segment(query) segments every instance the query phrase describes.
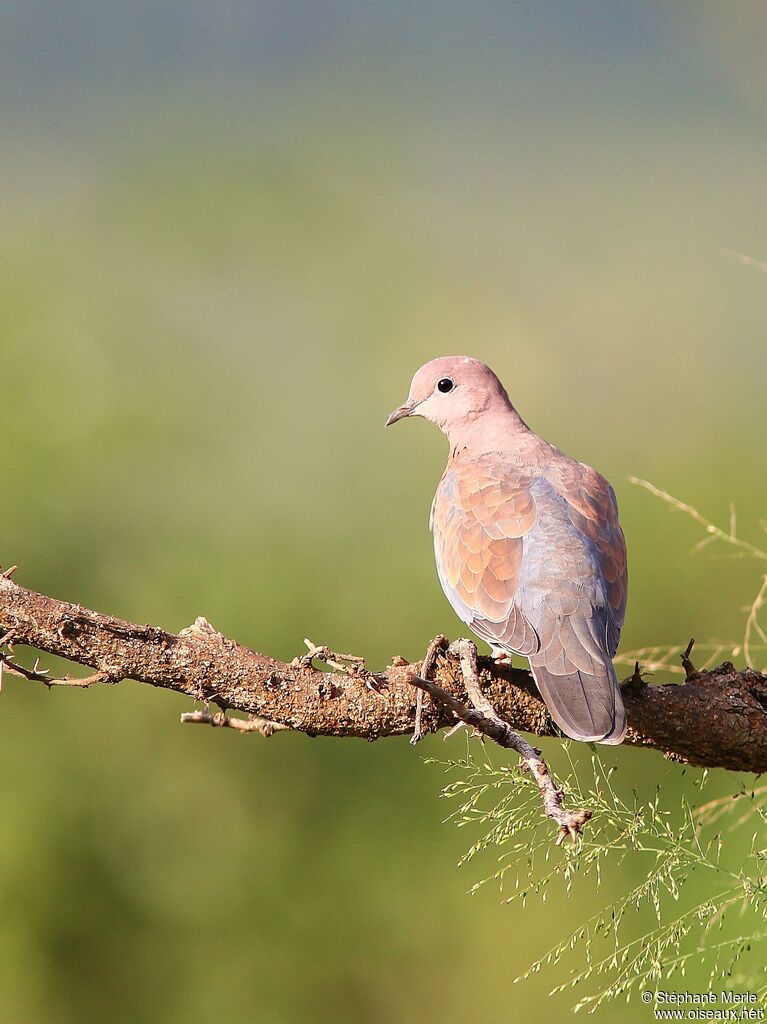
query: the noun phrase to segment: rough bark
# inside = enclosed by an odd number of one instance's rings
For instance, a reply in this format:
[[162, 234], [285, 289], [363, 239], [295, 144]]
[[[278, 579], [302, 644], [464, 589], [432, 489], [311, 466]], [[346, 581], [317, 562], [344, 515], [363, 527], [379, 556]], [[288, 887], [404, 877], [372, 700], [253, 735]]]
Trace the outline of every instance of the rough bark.
[[[26, 645], [92, 668], [96, 673], [86, 679], [47, 680], [52, 685], [87, 685], [129, 678], [314, 735], [353, 736], [374, 740], [383, 736], [413, 733], [417, 692], [411, 682], [417, 668], [397, 659], [382, 672], [368, 672], [360, 661], [348, 660], [341, 671], [326, 672], [313, 666], [311, 653], [288, 664], [251, 650], [220, 634], [202, 619], [176, 636], [154, 626], [134, 624], [28, 590], [0, 575], [0, 645]], [[767, 676], [750, 669], [738, 671], [727, 663], [715, 670], [697, 673], [690, 669], [685, 683], [647, 686], [637, 677], [624, 688], [629, 721], [626, 743], [660, 750], [667, 756], [699, 765], [754, 772], [767, 770]], [[481, 658], [479, 664], [483, 692], [512, 729], [550, 736], [556, 732], [527, 672]], [[431, 677], [440, 688], [465, 703], [467, 697], [459, 657], [446, 651], [437, 658]], [[451, 711], [428, 700], [422, 720], [427, 731], [455, 724]], [[320, 648], [313, 654], [333, 663], [332, 653]], [[26, 670], [27, 677], [45, 681], [42, 673]], [[6, 671], [14, 669], [5, 659]]]

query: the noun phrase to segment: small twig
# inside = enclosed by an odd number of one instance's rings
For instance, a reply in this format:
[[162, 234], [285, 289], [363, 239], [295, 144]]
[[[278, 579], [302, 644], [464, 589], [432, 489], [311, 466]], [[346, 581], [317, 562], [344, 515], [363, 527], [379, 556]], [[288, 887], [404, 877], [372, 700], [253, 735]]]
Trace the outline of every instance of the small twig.
[[690, 659], [690, 656], [695, 642], [694, 638], [691, 638], [686, 648], [680, 655], [680, 657], [685, 674], [685, 681], [689, 681], [695, 678], [698, 674], [698, 673]]
[[265, 737], [269, 737], [278, 731], [290, 730], [290, 726], [254, 716], [245, 719], [229, 716], [222, 711], [211, 713], [208, 707], [200, 710], [181, 714], [180, 719], [181, 723], [198, 724], [205, 724], [214, 727], [230, 728], [243, 733], [251, 733], [256, 732]]
[[741, 264], [762, 272], [767, 273], [767, 261], [762, 261], [754, 258], [747, 254], [742, 253], [725, 248], [721, 250], [723, 256], [731, 258], [735, 260]]
[[317, 660], [323, 662], [336, 671], [353, 676], [358, 676], [364, 673], [365, 659], [362, 657], [333, 651], [324, 645], [317, 645], [309, 639], [305, 637], [304, 642], [308, 650], [306, 654], [300, 655], [293, 659], [293, 664], [299, 667], [311, 667], [312, 661]]
[[703, 527], [708, 535], [743, 551], [758, 559], [767, 561], [767, 551], [761, 549], [737, 536], [736, 531], [736, 519], [732, 508], [730, 519], [730, 533], [717, 526], [705, 517], [694, 507], [678, 499], [647, 481], [631, 475], [628, 478], [630, 482], [642, 487], [677, 510], [683, 512]]
[[467, 692], [474, 708], [470, 708], [433, 682], [417, 676], [411, 676], [411, 683], [426, 692], [450, 709], [458, 718], [490, 738], [503, 747], [515, 750], [520, 756], [524, 767], [531, 772], [542, 798], [545, 814], [559, 825], [560, 832], [556, 842], [558, 846], [568, 837], [576, 841], [584, 824], [593, 816], [588, 808], [572, 811], [564, 808], [564, 792], [557, 787], [539, 750], [535, 748], [503, 721], [482, 692], [479, 680], [476, 647], [470, 640], [459, 640], [450, 645], [450, 651], [456, 653], [459, 657]]
[[73, 677], [48, 678], [42, 679], [49, 687], [56, 686], [65, 686], [86, 688], [96, 684], [116, 684], [125, 678], [124, 668], [118, 667], [113, 668], [106, 668], [86, 677], [81, 678]]
[[745, 661], [747, 666], [751, 666], [753, 663], [751, 653], [751, 638], [754, 631], [763, 640], [767, 640], [767, 636], [759, 623], [758, 619], [759, 613], [765, 602], [765, 598], [767, 595], [767, 575], [765, 575], [759, 590], [749, 610], [745, 630], [743, 649]]
[[[421, 676], [427, 679], [431, 677], [439, 654], [447, 648], [448, 642], [446, 636], [439, 634], [430, 642], [425, 656], [421, 664]], [[415, 719], [413, 734], [410, 740], [411, 745], [415, 745], [422, 739], [426, 732], [423, 723], [423, 713], [425, 697], [423, 689], [418, 689], [416, 700]]]
[[[12, 675], [31, 681], [40, 682], [49, 688], [56, 686], [63, 686], [85, 688], [101, 683], [116, 683], [124, 679], [125, 673], [121, 667], [108, 667], [86, 677], [51, 677], [48, 670], [39, 668], [39, 659], [36, 659], [32, 669], [28, 669], [16, 662], [8, 656], [0, 653], [0, 670]], [[12, 643], [7, 636], [0, 641], [0, 646], [12, 647]]]
[[446, 730], [443, 736], [443, 741], [446, 741], [450, 739], [460, 731], [465, 728], [467, 728], [467, 723], [459, 719], [455, 723], [453, 726]]

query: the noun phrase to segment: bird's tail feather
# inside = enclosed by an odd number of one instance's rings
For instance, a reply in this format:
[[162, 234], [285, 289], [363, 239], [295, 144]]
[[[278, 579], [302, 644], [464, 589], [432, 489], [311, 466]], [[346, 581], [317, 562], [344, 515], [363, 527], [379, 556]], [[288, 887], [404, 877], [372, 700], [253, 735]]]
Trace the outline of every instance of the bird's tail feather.
[[553, 718], [565, 734], [576, 740], [620, 744], [625, 736], [627, 721], [619, 684], [612, 662], [606, 658], [601, 672], [594, 674], [577, 671], [560, 675], [551, 672], [542, 665], [535, 665], [532, 657], [531, 669], [538, 688]]

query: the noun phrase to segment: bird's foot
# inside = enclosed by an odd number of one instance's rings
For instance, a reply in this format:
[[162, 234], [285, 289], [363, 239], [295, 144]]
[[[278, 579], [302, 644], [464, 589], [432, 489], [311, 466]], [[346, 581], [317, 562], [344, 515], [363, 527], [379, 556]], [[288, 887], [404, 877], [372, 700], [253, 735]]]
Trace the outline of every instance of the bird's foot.
[[[437, 635], [429, 644], [420, 668], [420, 674], [422, 678], [429, 679], [434, 669], [439, 654], [448, 647], [448, 639], [443, 635]], [[423, 725], [423, 713], [425, 696], [424, 691], [417, 689], [414, 731], [410, 741], [412, 745], [416, 744], [424, 737], [426, 731]]]

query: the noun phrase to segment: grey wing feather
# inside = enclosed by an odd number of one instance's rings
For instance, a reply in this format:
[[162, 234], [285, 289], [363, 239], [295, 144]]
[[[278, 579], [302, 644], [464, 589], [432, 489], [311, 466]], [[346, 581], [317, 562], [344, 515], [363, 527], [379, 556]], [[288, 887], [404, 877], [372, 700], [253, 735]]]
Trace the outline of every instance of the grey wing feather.
[[536, 683], [554, 718], [567, 735], [581, 740], [620, 743], [625, 733], [626, 720], [619, 686], [611, 658], [617, 644], [622, 617], [611, 608], [596, 545], [572, 524], [566, 500], [544, 480], [538, 480], [532, 487], [539, 513], [536, 525], [525, 539], [518, 600], [521, 610], [540, 638], [540, 649], [529, 658]]

